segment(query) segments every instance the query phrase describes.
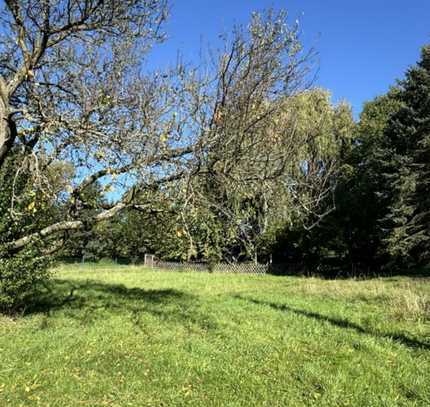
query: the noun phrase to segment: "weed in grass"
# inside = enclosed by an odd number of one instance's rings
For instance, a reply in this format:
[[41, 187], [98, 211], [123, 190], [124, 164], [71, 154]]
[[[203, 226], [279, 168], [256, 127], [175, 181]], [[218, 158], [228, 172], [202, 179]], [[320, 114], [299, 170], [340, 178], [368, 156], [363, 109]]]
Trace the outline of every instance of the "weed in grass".
[[48, 328], [50, 324], [49, 315], [47, 314], [45, 315], [43, 315], [42, 319], [40, 321], [38, 329], [43, 330], [47, 329]]

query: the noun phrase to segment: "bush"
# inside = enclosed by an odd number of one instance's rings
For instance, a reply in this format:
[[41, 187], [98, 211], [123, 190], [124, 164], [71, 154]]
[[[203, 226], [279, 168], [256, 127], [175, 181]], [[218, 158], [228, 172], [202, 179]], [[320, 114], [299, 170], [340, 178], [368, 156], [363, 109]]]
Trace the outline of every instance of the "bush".
[[[0, 312], [11, 313], [25, 310], [30, 304], [38, 293], [42, 285], [48, 281], [49, 275], [48, 269], [49, 259], [40, 255], [41, 249], [47, 246], [41, 241], [37, 241], [18, 253], [11, 253], [3, 249], [11, 242], [36, 231], [53, 220], [55, 205], [44, 199], [44, 195], [35, 186], [30, 173], [22, 164], [25, 158], [19, 151], [15, 151], [5, 162], [0, 170]], [[13, 206], [14, 211], [11, 210], [14, 194], [17, 198]]]
[[40, 289], [49, 281], [49, 259], [38, 256], [30, 250], [11, 256], [0, 256], [0, 312], [7, 313], [14, 313], [20, 311], [24, 311], [26, 307], [30, 305], [40, 292]]

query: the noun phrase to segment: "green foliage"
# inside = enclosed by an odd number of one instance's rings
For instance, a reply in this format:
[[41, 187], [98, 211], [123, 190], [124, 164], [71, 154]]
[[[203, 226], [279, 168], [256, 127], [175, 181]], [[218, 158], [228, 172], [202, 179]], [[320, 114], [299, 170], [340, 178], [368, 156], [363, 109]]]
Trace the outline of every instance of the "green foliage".
[[[193, 224], [198, 226], [192, 230], [200, 232], [193, 235], [196, 246], [205, 246], [199, 253], [214, 252], [215, 256], [226, 259], [255, 260], [268, 261], [279, 232], [286, 228], [299, 227], [314, 222], [321, 210], [318, 204], [319, 196], [329, 194], [334, 183], [338, 170], [337, 161], [345, 146], [349, 145], [354, 125], [349, 107], [345, 104], [332, 105], [329, 92], [322, 89], [313, 89], [284, 100], [281, 108], [277, 115], [265, 128], [267, 144], [256, 149], [250, 147], [246, 162], [236, 164], [234, 168], [235, 173], [224, 174], [225, 168], [230, 168], [230, 162], [235, 160], [234, 153], [223, 146], [217, 155], [215, 151], [209, 156], [207, 164], [208, 170], [195, 186], [197, 197], [191, 204], [198, 215]], [[261, 180], [271, 166], [280, 166], [278, 176], [272, 180], [260, 181], [257, 174], [252, 181], [245, 181], [248, 176], [247, 167], [251, 163], [261, 163]], [[271, 156], [282, 155], [282, 164], [275, 160], [265, 159], [267, 151], [272, 151]], [[234, 178], [244, 180], [242, 184], [230, 181]]]
[[[254, 131], [240, 139], [241, 157], [237, 157], [237, 144], [224, 142], [237, 130], [238, 123], [222, 112], [217, 116], [216, 131], [220, 132], [213, 147], [201, 156], [201, 173], [189, 179], [179, 180], [162, 187], [155, 186], [138, 195], [141, 211], [127, 210], [116, 219], [103, 222], [91, 228], [71, 234], [64, 254], [95, 260], [105, 257], [115, 259], [124, 257], [137, 262], [146, 253], [152, 253], [163, 259], [180, 260], [204, 259], [210, 262], [225, 260], [252, 260], [267, 261], [273, 256], [275, 260], [304, 264], [310, 270], [329, 275], [365, 273], [400, 268], [407, 270], [428, 263], [430, 258], [430, 95], [430, 47], [425, 47], [419, 63], [406, 73], [405, 79], [387, 93], [365, 104], [358, 123], [353, 122], [350, 109], [345, 103], [332, 105], [328, 91], [314, 89], [277, 101], [276, 113], [267, 118], [260, 113], [272, 107], [267, 99], [249, 106], [249, 114], [261, 121]], [[18, 222], [10, 216], [0, 219], [0, 230], [8, 239], [42, 224], [48, 212], [45, 198], [22, 181], [21, 217]], [[84, 220], [107, 203], [100, 185], [95, 184], [85, 192], [86, 207], [80, 210]], [[0, 207], [9, 204], [8, 191], [0, 195]]]
[[42, 256], [35, 250], [25, 250], [27, 251], [11, 256], [0, 255], [0, 312], [11, 313], [24, 310], [28, 306], [35, 301], [41, 290], [45, 286], [49, 279], [50, 273], [48, 269], [49, 264], [49, 258]]
[[421, 59], [416, 66], [409, 69], [404, 80], [400, 84], [399, 99], [403, 105], [391, 119], [385, 131], [387, 139], [386, 149], [392, 163], [393, 171], [385, 175], [390, 194], [390, 199], [388, 212], [381, 222], [387, 231], [384, 241], [387, 251], [395, 260], [413, 267], [418, 263], [427, 264], [430, 260], [430, 112], [430, 46], [423, 47]]
[[[60, 256], [84, 258], [90, 261], [94, 261], [99, 260], [104, 257], [109, 257], [110, 253], [107, 248], [112, 246], [110, 243], [110, 237], [106, 235], [99, 236], [96, 231], [96, 227], [93, 228], [89, 227], [82, 230], [69, 233], [65, 246], [59, 254]], [[95, 182], [87, 187], [82, 194], [82, 199], [85, 203], [86, 207], [80, 210], [80, 218], [85, 222], [100, 211], [99, 206], [107, 203], [103, 193], [103, 189], [99, 182]], [[65, 207], [62, 208], [63, 216], [67, 216], [67, 212], [71, 212], [74, 217], [74, 211], [78, 209]]]
[[360, 120], [356, 128], [353, 142], [349, 149], [345, 149], [340, 158], [342, 162], [341, 170], [337, 178], [337, 184], [335, 196], [336, 210], [327, 217], [311, 234], [307, 235], [307, 247], [315, 247], [314, 256], [315, 262], [322, 261], [326, 258], [330, 258], [331, 263], [337, 263], [338, 270], [345, 270], [349, 273], [354, 265], [359, 266], [361, 274], [369, 269], [376, 270], [388, 260], [382, 248], [382, 242], [383, 234], [379, 220], [386, 212], [388, 203], [387, 184], [382, 175], [391, 168], [391, 164], [385, 161], [386, 154], [383, 146], [385, 142], [385, 128], [392, 115], [398, 111], [401, 105], [397, 97], [399, 91], [393, 87], [388, 94], [377, 98], [373, 101], [366, 103], [360, 116]]
[[[41, 255], [42, 243], [30, 245], [24, 250], [18, 253], [12, 253], [5, 249], [9, 242], [18, 239], [24, 234], [31, 231], [48, 220], [52, 220], [53, 209], [47, 205], [39, 191], [35, 190], [24, 167], [17, 173], [18, 166], [23, 157], [17, 153], [7, 159], [0, 172], [0, 183], [2, 187], [0, 191], [0, 312], [15, 312], [26, 307], [31, 300], [37, 295], [41, 285], [47, 282], [49, 278], [48, 266], [49, 259]], [[12, 202], [12, 193], [20, 195], [20, 200]]]
[[[75, 232], [71, 234], [63, 250], [59, 253], [59, 257], [66, 257], [83, 258], [84, 260], [95, 261], [105, 258], [125, 260], [132, 262], [143, 261], [145, 253], [155, 254], [158, 258], [173, 260], [188, 260], [189, 246], [188, 237], [179, 213], [174, 207], [175, 199], [169, 199], [168, 194], [173, 191], [151, 191], [151, 193], [138, 197], [144, 210], [125, 210], [112, 220], [101, 222], [88, 229]], [[92, 193], [91, 201], [103, 201], [101, 191], [98, 187], [86, 193]], [[84, 217], [94, 215], [94, 208], [82, 211]]]
[[342, 162], [341, 170], [336, 178], [337, 187], [335, 197], [336, 209], [309, 233], [299, 228], [281, 236], [277, 246], [286, 245], [295, 258], [308, 264], [310, 268], [321, 267], [326, 263], [330, 273], [367, 273], [371, 270], [391, 270], [395, 267], [404, 270], [413, 269], [430, 261], [430, 102], [430, 47], [424, 47], [420, 62], [406, 73], [405, 79], [385, 94], [364, 105], [351, 147], [343, 150], [339, 158]]
[[[141, 260], [145, 253], [152, 253], [163, 259], [180, 260], [203, 259], [208, 261], [233, 260], [247, 260], [268, 261], [281, 229], [302, 228], [305, 224], [314, 222], [319, 212], [327, 209], [315, 204], [321, 194], [326, 194], [332, 190], [338, 174], [338, 160], [350, 143], [354, 126], [350, 109], [346, 104], [332, 105], [329, 92], [321, 89], [313, 89], [282, 101], [278, 113], [259, 130], [259, 135], [267, 140], [264, 146], [254, 147], [251, 136], [243, 141], [247, 149], [246, 159], [237, 161], [234, 145], [229, 146], [222, 143], [207, 155], [202, 173], [190, 180], [183, 180], [162, 189], [154, 189], [138, 196], [138, 200], [144, 208], [142, 212], [134, 210], [126, 211], [113, 220], [101, 223], [90, 230], [74, 232], [63, 255], [96, 260], [104, 257], [115, 258], [125, 257], [131, 260]], [[101, 189], [95, 184], [93, 190], [88, 189], [85, 202], [101, 202]], [[274, 179], [266, 178], [265, 173], [276, 173], [278, 169], [279, 173]], [[90, 209], [85, 209], [82, 214], [93, 214]], [[260, 167], [255, 175], [255, 166]], [[265, 181], [259, 181], [260, 174]]]

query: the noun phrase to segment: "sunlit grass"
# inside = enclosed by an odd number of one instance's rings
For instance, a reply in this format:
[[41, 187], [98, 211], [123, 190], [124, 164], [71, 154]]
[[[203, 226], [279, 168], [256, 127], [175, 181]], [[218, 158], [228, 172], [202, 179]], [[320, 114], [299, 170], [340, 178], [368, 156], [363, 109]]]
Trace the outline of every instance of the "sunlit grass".
[[14, 318], [0, 317], [0, 406], [315, 406], [430, 406], [430, 329], [429, 310], [430, 280], [405, 278], [329, 281], [305, 278], [149, 271], [138, 267], [102, 265], [63, 266], [56, 271], [54, 289], [22, 316]]

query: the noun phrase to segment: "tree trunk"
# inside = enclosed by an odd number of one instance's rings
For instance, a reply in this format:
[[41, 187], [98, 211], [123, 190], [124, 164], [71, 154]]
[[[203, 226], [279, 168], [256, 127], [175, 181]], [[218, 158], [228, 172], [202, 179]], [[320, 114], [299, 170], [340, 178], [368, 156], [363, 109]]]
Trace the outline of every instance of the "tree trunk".
[[0, 168], [1, 168], [9, 152], [13, 146], [17, 133], [15, 123], [11, 118], [9, 108], [6, 97], [0, 90]]

